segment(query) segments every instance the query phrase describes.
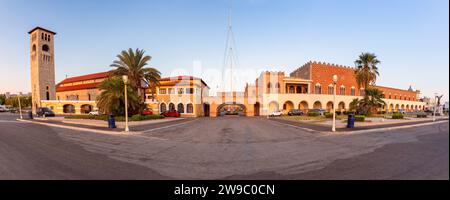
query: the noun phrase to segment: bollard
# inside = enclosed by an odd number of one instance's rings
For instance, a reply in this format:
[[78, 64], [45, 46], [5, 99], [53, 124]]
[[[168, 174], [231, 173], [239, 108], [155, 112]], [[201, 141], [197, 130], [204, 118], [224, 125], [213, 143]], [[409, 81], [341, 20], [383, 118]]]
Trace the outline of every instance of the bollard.
[[33, 115], [32, 111], [29, 111], [28, 114], [29, 119], [33, 119]]
[[110, 114], [108, 118], [108, 128], [116, 128], [114, 115], [112, 114]]

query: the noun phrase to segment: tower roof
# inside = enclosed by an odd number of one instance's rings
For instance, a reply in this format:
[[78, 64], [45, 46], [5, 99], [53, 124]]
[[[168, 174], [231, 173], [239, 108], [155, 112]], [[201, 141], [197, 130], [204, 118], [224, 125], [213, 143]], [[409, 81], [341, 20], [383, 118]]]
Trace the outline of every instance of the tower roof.
[[53, 34], [56, 35], [56, 32], [51, 31], [47, 29], [46, 29], [38, 26], [34, 28], [27, 33], [30, 34], [36, 30], [40, 29], [38, 30], [44, 30], [45, 31]]

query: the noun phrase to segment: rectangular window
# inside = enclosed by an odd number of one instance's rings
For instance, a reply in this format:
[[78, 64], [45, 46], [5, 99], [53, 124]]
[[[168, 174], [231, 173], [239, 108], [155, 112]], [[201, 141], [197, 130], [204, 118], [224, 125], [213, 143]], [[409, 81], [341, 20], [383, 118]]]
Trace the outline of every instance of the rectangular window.
[[316, 85], [315, 88], [315, 94], [321, 94], [322, 93], [321, 88], [321, 86], [320, 85]]
[[166, 94], [166, 91], [168, 91], [164, 88], [160, 89], [159, 90], [159, 94], [163, 94], [162, 95]]
[[340, 95], [345, 95], [345, 87], [341, 87], [340, 90]]
[[355, 88], [351, 88], [351, 96], [355, 96], [356, 94]]
[[169, 94], [175, 94], [175, 92], [174, 88], [169, 88], [168, 91]]
[[194, 93], [194, 89], [192, 88], [186, 88], [186, 94], [193, 94]]
[[182, 88], [178, 88], [177, 92], [178, 90], [178, 94], [183, 94], [184, 93], [184, 89]]

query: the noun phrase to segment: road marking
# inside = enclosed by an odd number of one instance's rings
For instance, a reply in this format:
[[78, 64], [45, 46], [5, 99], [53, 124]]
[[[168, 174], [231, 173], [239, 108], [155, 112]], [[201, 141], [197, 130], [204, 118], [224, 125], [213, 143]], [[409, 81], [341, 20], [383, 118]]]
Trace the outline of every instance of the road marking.
[[18, 121], [12, 121], [4, 120], [0, 120], [0, 123], [22, 123]]
[[310, 132], [321, 132], [319, 131], [318, 131], [311, 129], [298, 126], [290, 124], [277, 121], [273, 120], [270, 120], [270, 121], [278, 123], [284, 125], [295, 128]]
[[175, 127], [186, 124], [191, 123], [198, 120], [199, 119], [195, 119], [193, 120], [192, 120], [185, 122], [174, 124], [166, 126], [155, 128], [144, 131], [138, 132], [141, 133], [146, 133], [158, 130], [169, 128]]

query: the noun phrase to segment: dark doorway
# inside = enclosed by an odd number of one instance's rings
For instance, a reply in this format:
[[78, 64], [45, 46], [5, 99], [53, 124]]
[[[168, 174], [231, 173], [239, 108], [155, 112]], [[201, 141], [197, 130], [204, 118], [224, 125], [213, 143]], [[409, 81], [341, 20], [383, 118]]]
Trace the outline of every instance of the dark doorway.
[[254, 105], [254, 116], [260, 116], [260, 103], [258, 102], [257, 101]]
[[205, 117], [209, 117], [210, 115], [210, 105], [205, 103], [203, 104], [204, 114]]

